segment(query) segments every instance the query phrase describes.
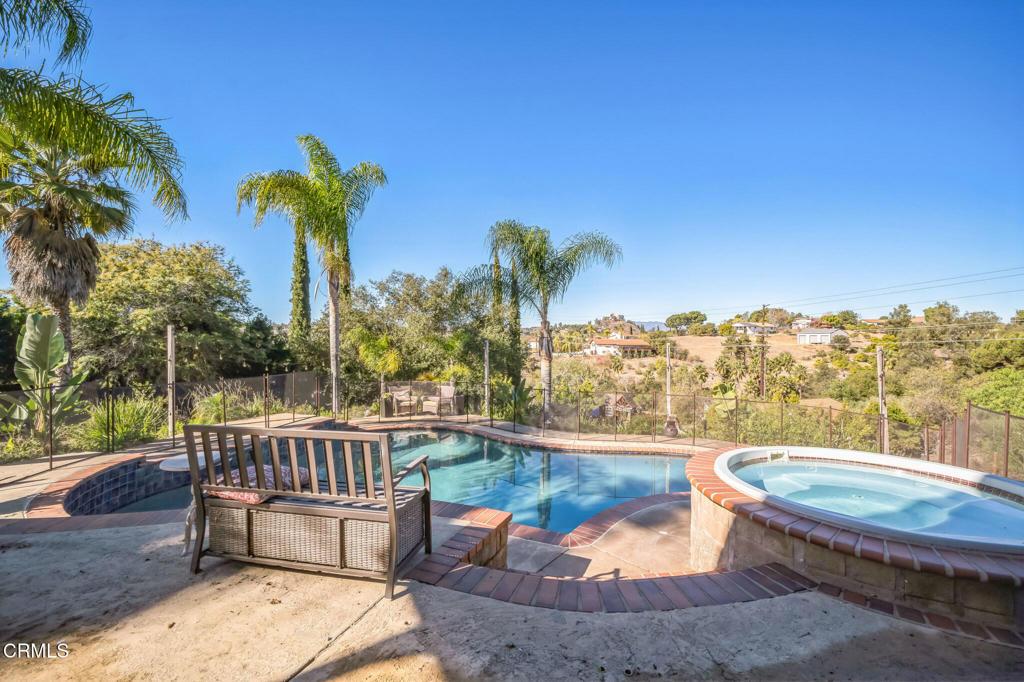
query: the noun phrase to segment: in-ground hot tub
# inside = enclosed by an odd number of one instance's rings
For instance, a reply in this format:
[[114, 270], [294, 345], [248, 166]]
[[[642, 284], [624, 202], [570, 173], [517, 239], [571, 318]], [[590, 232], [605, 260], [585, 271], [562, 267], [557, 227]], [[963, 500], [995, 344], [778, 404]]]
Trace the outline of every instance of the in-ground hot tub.
[[714, 471], [725, 483], [759, 501], [802, 516], [880, 536], [912, 542], [995, 552], [1024, 553], [1024, 484], [1001, 477], [925, 461], [853, 451], [798, 447], [780, 448], [747, 448], [718, 457]]
[[693, 456], [685, 470], [693, 488], [690, 527], [691, 569], [696, 571], [735, 570], [777, 561], [810, 578], [839, 587], [884, 609], [887, 602], [981, 623], [1024, 629], [1024, 483], [993, 475], [916, 459], [849, 450], [777, 446], [706, 452]]

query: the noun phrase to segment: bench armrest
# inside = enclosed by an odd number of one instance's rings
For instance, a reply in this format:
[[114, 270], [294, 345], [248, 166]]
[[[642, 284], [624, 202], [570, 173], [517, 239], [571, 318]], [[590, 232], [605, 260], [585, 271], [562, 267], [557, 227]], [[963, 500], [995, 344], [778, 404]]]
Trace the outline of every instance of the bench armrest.
[[418, 469], [423, 473], [424, 485], [429, 492], [430, 481], [427, 463], [428, 459], [426, 454], [415, 459], [402, 469], [397, 472], [393, 477], [393, 484], [397, 485], [406, 477]]

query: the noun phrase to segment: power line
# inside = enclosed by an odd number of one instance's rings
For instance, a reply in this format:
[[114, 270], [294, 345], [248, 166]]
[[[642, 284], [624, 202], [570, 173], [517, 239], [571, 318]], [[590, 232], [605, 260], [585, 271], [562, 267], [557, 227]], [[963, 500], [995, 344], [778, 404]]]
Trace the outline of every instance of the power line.
[[[986, 275], [997, 275], [1002, 273], [1024, 271], [1024, 265], [1012, 267], [907, 283], [875, 288], [848, 291], [822, 296], [783, 300], [770, 304], [773, 308], [784, 305], [815, 305], [859, 298], [866, 298], [871, 296], [854, 296], [860, 294], [892, 295], [916, 291], [1024, 276], [1024, 272], [1018, 274], [972, 280], [961, 282], [953, 281]], [[748, 310], [761, 307], [763, 302], [753, 304], [725, 306], [699, 309], [705, 313], [716, 313], [724, 311]], [[646, 318], [663, 318], [668, 316], [661, 313], [638, 314], [630, 313], [635, 319]], [[568, 323], [577, 322], [581, 323], [590, 322], [593, 318], [571, 317], [562, 319]], [[865, 306], [859, 310], [888, 308], [888, 305]], [[947, 283], [934, 286], [917, 286], [933, 284], [942, 282]], [[910, 303], [930, 303], [935, 301], [927, 300]], [[1019, 290], [998, 293], [1014, 293]]]
[[[946, 286], [954, 286], [970, 282], [956, 282], [952, 281], [985, 275], [991, 275], [1024, 270], [1024, 266], [1013, 267], [954, 276], [875, 288], [850, 291], [818, 296], [784, 300], [772, 303], [771, 306], [792, 305], [809, 305], [827, 302], [833, 299], [842, 300], [846, 297], [861, 294], [878, 293], [879, 295], [901, 293], [903, 292], [890, 290], [946, 282]], [[707, 309], [702, 312], [716, 312], [726, 310], [747, 309], [759, 307], [761, 303], [749, 305], [737, 306], [729, 306]], [[1007, 276], [1014, 277], [1024, 275], [1020, 274]], [[941, 288], [937, 286], [927, 288]]]
[[[1016, 289], [1012, 290], [1008, 290], [950, 297], [944, 297], [943, 300], [960, 300], [970, 298], [974, 298], [1012, 293], [1017, 293], [1024, 292], [1024, 289]], [[874, 306], [867, 306], [856, 308], [851, 308], [847, 309], [855, 312], [861, 310], [876, 310], [890, 307], [892, 303]], [[935, 303], [934, 299], [924, 299], [916, 301], [904, 301], [900, 303], [909, 305], [925, 303]], [[828, 310], [809, 314], [820, 315], [827, 314], [833, 311]]]

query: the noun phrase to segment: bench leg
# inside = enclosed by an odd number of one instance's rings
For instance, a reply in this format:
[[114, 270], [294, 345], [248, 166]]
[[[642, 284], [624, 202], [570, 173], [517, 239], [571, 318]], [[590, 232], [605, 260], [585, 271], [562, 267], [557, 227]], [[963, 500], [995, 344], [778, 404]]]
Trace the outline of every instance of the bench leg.
[[196, 505], [196, 535], [191, 562], [191, 572], [197, 575], [200, 571], [200, 561], [202, 554], [206, 529], [205, 504], [201, 503]]
[[429, 555], [432, 551], [431, 510], [431, 499], [428, 489], [425, 493], [422, 498], [424, 508], [423, 512], [424, 526], [423, 532], [424, 536], [424, 553]]

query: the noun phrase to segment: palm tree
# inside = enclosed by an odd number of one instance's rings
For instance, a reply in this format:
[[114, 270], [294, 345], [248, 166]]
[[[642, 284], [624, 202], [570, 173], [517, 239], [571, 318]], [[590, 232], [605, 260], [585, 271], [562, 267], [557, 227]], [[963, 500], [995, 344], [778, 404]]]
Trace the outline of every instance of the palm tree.
[[[180, 181], [182, 162], [173, 142], [156, 119], [137, 107], [131, 94], [125, 93], [108, 97], [99, 89], [74, 76], [61, 74], [54, 78], [27, 69], [0, 67], [0, 119], [5, 129], [42, 147], [54, 147], [75, 156], [102, 160], [107, 167], [117, 168], [121, 178], [137, 190], [154, 190], [154, 201], [169, 218], [187, 218], [187, 207]], [[5, 52], [22, 48], [33, 42], [46, 46], [55, 41], [60, 43], [57, 65], [73, 62], [84, 55], [92, 27], [81, 0], [6, 0], [0, 3], [0, 51]]]
[[[29, 143], [15, 141], [8, 130], [6, 135], [0, 134], [0, 231], [7, 235], [4, 247], [14, 290], [25, 300], [46, 304], [58, 319], [70, 358], [72, 349], [71, 304], [83, 305], [96, 284], [100, 255], [98, 241], [131, 233], [134, 204], [131, 193], [118, 183], [119, 168], [108, 166], [96, 158], [79, 156], [57, 148], [42, 148]], [[71, 378], [72, 364], [69, 360], [62, 370], [65, 379]]]
[[[71, 353], [70, 303], [84, 303], [95, 282], [98, 259], [97, 240], [127, 234], [131, 228], [133, 197], [120, 183], [140, 191], [153, 190], [155, 203], [169, 219], [187, 218], [187, 207], [180, 181], [182, 162], [173, 142], [157, 121], [136, 107], [130, 92], [110, 97], [77, 77], [61, 74], [54, 79], [26, 69], [0, 67], [0, 229], [8, 235], [4, 246], [15, 288], [30, 301], [41, 301], [55, 310]], [[0, 3], [0, 48], [5, 53], [35, 42], [45, 46], [56, 40], [60, 45], [56, 64], [74, 61], [84, 54], [92, 26], [80, 0], [8, 0]], [[68, 362], [63, 373], [69, 377], [73, 365]]]
[[332, 390], [332, 411], [337, 412], [340, 406], [338, 391], [341, 304], [350, 302], [352, 279], [351, 257], [349, 245], [350, 232], [364, 211], [375, 189], [388, 183], [381, 166], [370, 162], [362, 162], [349, 169], [343, 169], [335, 156], [322, 140], [312, 135], [302, 135], [296, 139], [305, 156], [307, 172], [283, 171], [250, 174], [239, 183], [237, 191], [238, 205], [254, 205], [256, 224], [261, 222], [268, 211], [288, 216], [296, 226], [300, 226], [317, 249], [327, 275], [330, 349], [330, 367]]
[[275, 171], [266, 173], [256, 173], [246, 176], [237, 187], [237, 208], [240, 213], [243, 204], [256, 206], [254, 223], [257, 228], [264, 219], [268, 210], [288, 216], [292, 221], [294, 232], [291, 291], [291, 310], [289, 328], [289, 343], [294, 352], [301, 352], [308, 343], [311, 324], [309, 289], [309, 267], [307, 253], [307, 226], [298, 208], [305, 200], [300, 196], [289, 196], [296, 190], [293, 171]]
[[[549, 230], [540, 227], [526, 226], [516, 220], [504, 220], [493, 225], [488, 236], [489, 248], [501, 254], [509, 265], [504, 271], [507, 283], [505, 287], [516, 300], [532, 307], [540, 319], [541, 380], [543, 395], [543, 408], [546, 418], [550, 409], [552, 385], [552, 347], [549, 317], [549, 305], [563, 298], [572, 280], [581, 272], [593, 264], [602, 263], [611, 268], [621, 257], [621, 248], [602, 233], [588, 232], [574, 234], [557, 246], [552, 242]], [[469, 286], [478, 290], [484, 287], [493, 289], [495, 273], [493, 263], [471, 270], [466, 279]]]

